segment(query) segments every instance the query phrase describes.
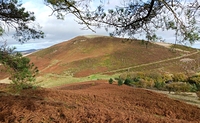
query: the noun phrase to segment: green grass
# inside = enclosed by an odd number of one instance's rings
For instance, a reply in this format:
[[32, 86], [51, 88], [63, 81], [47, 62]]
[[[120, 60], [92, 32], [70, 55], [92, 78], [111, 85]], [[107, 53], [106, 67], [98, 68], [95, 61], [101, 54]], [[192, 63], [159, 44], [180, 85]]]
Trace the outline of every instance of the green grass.
[[39, 86], [47, 88], [49, 88], [63, 85], [68, 84], [83, 82], [95, 80], [109, 80], [111, 78], [119, 77], [119, 74], [111, 75], [106, 75], [96, 74], [85, 77], [81, 77], [79, 78], [67, 75], [50, 74], [47, 74], [45, 75], [41, 77], [41, 76], [37, 78], [36, 85]]
[[87, 77], [89, 78], [87, 79], [92, 80], [109, 80], [110, 78], [114, 78], [119, 77], [120, 74], [109, 75], [95, 74], [94, 74]]
[[59, 76], [61, 77], [56, 76], [52, 75], [54, 76], [47, 74], [49, 75], [46, 75], [42, 77], [38, 78], [38, 82], [39, 81], [36, 85], [43, 87], [48, 88], [59, 86], [66, 84], [68, 84], [82, 82], [86, 81], [86, 78], [75, 78], [71, 76], [64, 76], [66, 77], [62, 76], [64, 77]]

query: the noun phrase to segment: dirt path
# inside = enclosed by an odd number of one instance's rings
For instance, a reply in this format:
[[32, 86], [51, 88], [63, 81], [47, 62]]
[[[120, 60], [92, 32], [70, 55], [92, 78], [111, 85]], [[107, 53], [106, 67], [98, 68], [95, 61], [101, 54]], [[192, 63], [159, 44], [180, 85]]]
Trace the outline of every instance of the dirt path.
[[0, 80], [0, 83], [4, 83], [9, 84], [11, 81], [7, 78]]
[[161, 91], [159, 90], [145, 89], [151, 91], [158, 93], [160, 93], [164, 94], [173, 99], [179, 100], [187, 103], [190, 104], [198, 106], [200, 109], [200, 101], [197, 95], [195, 94], [197, 93], [191, 92], [183, 92], [177, 93], [173, 92], [169, 93], [168, 91]]

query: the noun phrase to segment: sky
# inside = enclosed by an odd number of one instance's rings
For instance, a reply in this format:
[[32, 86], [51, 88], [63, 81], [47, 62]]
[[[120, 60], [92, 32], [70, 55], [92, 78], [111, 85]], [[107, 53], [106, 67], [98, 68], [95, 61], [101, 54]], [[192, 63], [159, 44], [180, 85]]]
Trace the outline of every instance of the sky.
[[[23, 4], [22, 6], [26, 8], [27, 11], [31, 11], [35, 13], [36, 21], [35, 20], [36, 25], [38, 23], [42, 27], [42, 31], [46, 34], [44, 39], [39, 39], [31, 40], [23, 44], [21, 44], [11, 37], [13, 33], [12, 30], [8, 32], [2, 38], [7, 41], [7, 44], [11, 47], [16, 47], [18, 51], [26, 50], [31, 49], [41, 49], [46, 48], [58, 43], [69, 40], [77, 36], [84, 35], [109, 35], [109, 32], [105, 31], [104, 27], [100, 29], [95, 29], [96, 33], [95, 33], [90, 30], [83, 30], [81, 29], [85, 26], [79, 24], [74, 20], [78, 20], [72, 15], [67, 15], [64, 20], [58, 20], [54, 15], [50, 16], [52, 12], [52, 10], [44, 4], [43, 0], [22, 0]], [[158, 32], [158, 34], [162, 36], [165, 40], [166, 42], [173, 43], [175, 39], [174, 34], [169, 32], [167, 33], [162, 32]], [[200, 48], [200, 42], [197, 42], [191, 47]], [[117, 5], [116, 1], [112, 2], [112, 0], [110, 0], [110, 5], [114, 6], [115, 4]]]
[[[79, 25], [76, 21], [77, 19], [73, 17], [75, 16], [69, 15], [66, 16], [65, 20], [58, 20], [54, 15], [50, 16], [52, 12], [52, 10], [44, 4], [43, 0], [22, 0], [23, 4], [22, 6], [26, 8], [27, 11], [31, 11], [34, 12], [36, 19], [35, 23], [40, 25], [42, 27], [42, 31], [46, 34], [44, 39], [39, 39], [31, 40], [23, 44], [19, 43], [19, 42], [12, 38], [13, 31], [11, 30], [8, 32], [2, 37], [4, 42], [6, 40], [8, 45], [11, 47], [16, 47], [18, 51], [32, 49], [42, 49], [53, 45], [73, 38], [77, 36], [84, 35], [108, 35], [110, 34], [103, 29], [95, 29], [96, 33], [95, 33], [90, 30], [85, 30], [81, 29], [85, 26]], [[2, 42], [1, 40], [0, 45]]]

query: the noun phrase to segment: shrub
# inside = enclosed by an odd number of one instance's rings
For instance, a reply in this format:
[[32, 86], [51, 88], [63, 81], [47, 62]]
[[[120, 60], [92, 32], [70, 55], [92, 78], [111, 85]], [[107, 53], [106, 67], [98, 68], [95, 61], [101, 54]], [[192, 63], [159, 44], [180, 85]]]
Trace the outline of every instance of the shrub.
[[188, 82], [191, 84], [195, 84], [197, 92], [198, 91], [200, 91], [200, 76], [198, 75], [197, 75], [190, 77], [188, 80]]
[[130, 77], [133, 81], [135, 78], [138, 78], [137, 73], [135, 72], [131, 72], [127, 75], [129, 79]]
[[126, 79], [128, 75], [124, 73], [119, 76], [120, 79], [125, 80]]
[[146, 82], [146, 88], [153, 88], [154, 86], [154, 80], [150, 78], [144, 82]]
[[191, 77], [189, 77], [188, 82], [192, 84], [195, 84], [200, 83], [200, 76], [199, 75], [195, 75]]
[[146, 80], [142, 79], [139, 79], [137, 86], [142, 88], [146, 88], [147, 87], [147, 83]]
[[196, 84], [192, 84], [191, 87], [190, 91], [193, 92], [199, 91], [198, 90]]
[[113, 83], [113, 79], [111, 77], [109, 80], [109, 84], [112, 84]]
[[167, 85], [166, 86], [167, 90], [168, 88], [169, 94], [171, 91], [178, 92], [189, 92], [191, 89], [191, 85], [187, 83], [179, 82], [175, 83], [171, 83]]
[[117, 82], [120, 78], [116, 78], [118, 77], [114, 78]]
[[182, 73], [177, 73], [173, 75], [173, 81], [176, 82], [183, 82], [187, 81], [188, 77], [184, 74]]
[[126, 78], [124, 82], [125, 85], [129, 85], [130, 86], [132, 82], [132, 80], [128, 78]]
[[155, 83], [154, 81], [154, 87], [160, 90], [160, 89], [164, 88], [165, 84], [164, 82], [160, 82], [156, 81]]
[[118, 80], [118, 84], [119, 86], [123, 85], [123, 80], [121, 79]]
[[136, 76], [138, 77], [136, 78], [141, 78], [142, 79], [146, 77], [146, 74], [142, 72], [138, 72]]
[[198, 91], [200, 91], [200, 83], [198, 83], [196, 84], [197, 90]]
[[182, 83], [180, 86], [180, 91], [183, 92], [189, 92], [191, 89], [191, 85], [188, 83]]
[[171, 74], [163, 74], [162, 77], [163, 82], [170, 81], [174, 80], [173, 79], [172, 76], [174, 75]]
[[135, 77], [134, 79], [133, 77], [133, 82], [139, 82], [140, 80], [140, 78]]
[[163, 81], [162, 76], [160, 73], [155, 72], [147, 74], [148, 77], [154, 80], [154, 82], [158, 81], [159, 82]]

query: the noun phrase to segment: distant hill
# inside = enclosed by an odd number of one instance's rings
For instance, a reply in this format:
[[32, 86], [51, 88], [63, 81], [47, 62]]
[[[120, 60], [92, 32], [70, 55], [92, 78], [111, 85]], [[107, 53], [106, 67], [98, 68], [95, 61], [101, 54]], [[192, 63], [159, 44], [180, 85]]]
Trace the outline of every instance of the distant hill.
[[30, 50], [16, 51], [22, 53], [24, 55], [25, 55], [38, 51], [42, 49], [28, 49]]
[[148, 45], [145, 41], [137, 40], [131, 40], [120, 38], [104, 36], [78, 36], [68, 41], [60, 43], [45, 49], [39, 51], [28, 56], [36, 65], [40, 69], [41, 73], [71, 74], [75, 76], [87, 76], [96, 73], [109, 73], [125, 71], [146, 71], [157, 70], [173, 72], [179, 72], [183, 70], [182, 65], [178, 63], [180, 59], [187, 58], [197, 58], [197, 50], [192, 48], [177, 45], [174, 49], [171, 45], [165, 45], [154, 43], [149, 42]]

